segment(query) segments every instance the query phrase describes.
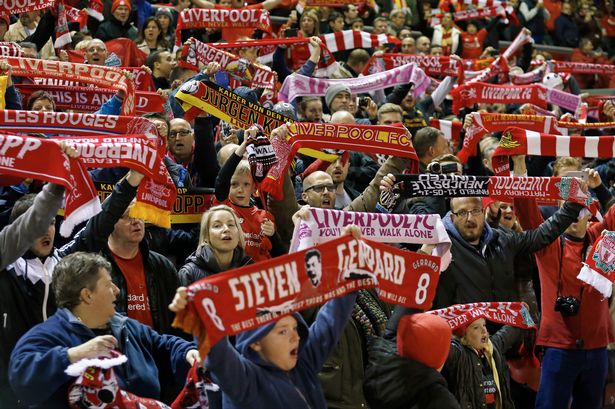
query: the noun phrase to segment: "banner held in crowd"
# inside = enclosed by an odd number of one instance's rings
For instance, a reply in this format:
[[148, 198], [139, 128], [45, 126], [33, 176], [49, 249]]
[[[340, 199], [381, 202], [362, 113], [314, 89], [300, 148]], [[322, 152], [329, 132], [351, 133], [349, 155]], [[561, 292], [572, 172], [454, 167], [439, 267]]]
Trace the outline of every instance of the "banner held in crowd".
[[454, 305], [447, 308], [437, 310], [427, 311], [427, 313], [437, 315], [445, 319], [453, 330], [466, 327], [472, 322], [480, 318], [499, 324], [512, 326], [525, 329], [537, 328], [526, 305], [521, 302], [481, 302], [459, 305]]
[[12, 68], [12, 75], [20, 77], [43, 77], [63, 79], [92, 84], [102, 88], [109, 88], [123, 91], [125, 95], [122, 105], [121, 111], [122, 115], [129, 116], [134, 116], [135, 112], [135, 94], [134, 83], [131, 81], [127, 81], [121, 71], [115, 68], [88, 64], [79, 64], [66, 62], [34, 59], [30, 58], [7, 58], [6, 60]]
[[442, 258], [441, 269], [445, 270], [450, 262], [451, 257], [450, 253], [451, 241], [438, 214], [413, 215], [409, 214], [391, 214], [345, 211], [310, 207], [308, 211], [308, 218], [296, 224], [291, 241], [289, 251], [293, 252], [317, 245], [339, 236], [343, 227], [350, 224], [359, 226], [363, 238], [383, 243], [436, 244], [434, 255]]
[[615, 281], [615, 231], [610, 231], [604, 230], [598, 240], [596, 240], [590, 249], [577, 278], [582, 281], [590, 285], [602, 294], [604, 298], [609, 298], [612, 293], [613, 282]]
[[[344, 236], [310, 249], [296, 252], [208, 277], [190, 285], [188, 289], [189, 302], [185, 310], [179, 312], [173, 324], [199, 337], [202, 356], [225, 335], [231, 335], [258, 327], [293, 312], [322, 304], [329, 300], [363, 288], [379, 287], [379, 297], [384, 301], [424, 310], [429, 308], [434, 298], [440, 270], [440, 258], [397, 249], [384, 244]], [[306, 262], [313, 257], [317, 257], [321, 264], [314, 268]]]

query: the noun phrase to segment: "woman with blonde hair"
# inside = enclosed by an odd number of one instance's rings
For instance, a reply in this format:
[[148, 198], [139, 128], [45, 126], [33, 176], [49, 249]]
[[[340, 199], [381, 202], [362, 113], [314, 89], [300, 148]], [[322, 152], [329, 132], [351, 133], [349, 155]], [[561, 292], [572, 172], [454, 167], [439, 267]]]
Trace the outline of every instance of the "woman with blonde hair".
[[185, 286], [211, 275], [252, 263], [252, 259], [246, 256], [244, 252], [245, 242], [244, 235], [237, 216], [230, 206], [219, 205], [211, 208], [203, 214], [200, 227], [199, 245], [194, 253], [188, 257], [187, 262], [178, 272], [180, 285]]

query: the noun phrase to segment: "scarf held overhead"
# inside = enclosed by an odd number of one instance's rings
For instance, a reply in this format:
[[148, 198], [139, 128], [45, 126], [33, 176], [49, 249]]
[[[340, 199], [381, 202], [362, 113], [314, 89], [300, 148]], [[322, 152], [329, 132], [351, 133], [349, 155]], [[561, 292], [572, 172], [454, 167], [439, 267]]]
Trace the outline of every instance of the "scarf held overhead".
[[79, 64], [57, 61], [42, 60], [29, 58], [7, 58], [7, 62], [12, 68], [12, 75], [22, 77], [38, 77], [64, 79], [74, 81], [92, 84], [98, 87], [124, 91], [125, 95], [121, 110], [122, 115], [129, 116], [134, 116], [135, 110], [135, 95], [134, 82], [126, 80], [120, 70], [114, 68], [87, 64]]
[[[311, 249], [296, 252], [208, 277], [193, 284], [188, 289], [189, 302], [185, 310], [178, 314], [174, 324], [199, 337], [201, 356], [205, 356], [210, 348], [224, 336], [252, 329], [277, 319], [292, 312], [319, 305], [329, 300], [363, 288], [380, 287], [379, 297], [384, 301], [420, 309], [427, 309], [431, 305], [439, 277], [440, 258], [409, 252], [371, 241], [343, 236]], [[308, 270], [306, 259], [317, 256], [321, 263], [319, 271]]]
[[270, 170], [266, 178], [260, 186], [260, 189], [270, 194], [277, 200], [282, 199], [282, 186], [283, 178], [289, 167], [292, 159], [300, 148], [306, 148], [321, 149], [326, 148], [398, 156], [412, 159], [415, 163], [419, 161], [411, 142], [408, 131], [402, 126], [382, 126], [312, 123], [295, 123], [288, 126], [288, 141], [275, 138], [271, 141], [279, 161]]
[[410, 63], [416, 63], [418, 67], [422, 69], [428, 76], [454, 76], [459, 77], [459, 83], [463, 83], [464, 67], [461, 62], [453, 58], [441, 56], [431, 56], [419, 54], [407, 54], [385, 53], [380, 56], [373, 55], [368, 62], [363, 72], [364, 75], [390, 70]]
[[315, 208], [310, 207], [308, 220], [302, 220], [295, 226], [289, 251], [293, 252], [320, 244], [340, 235], [342, 227], [351, 224], [359, 225], [363, 238], [383, 243], [437, 244], [434, 255], [442, 258], [441, 269], [445, 271], [451, 259], [450, 250], [451, 242], [439, 215], [435, 214], [421, 215], [355, 212]]
[[357, 94], [366, 93], [372, 91], [380, 90], [398, 85], [411, 83], [414, 84], [412, 92], [415, 98], [424, 93], [431, 81], [429, 77], [416, 64], [412, 63], [391, 70], [362, 77], [347, 79], [334, 79], [330, 80], [326, 79], [311, 78], [298, 74], [288, 76], [285, 80], [279, 92], [278, 97], [280, 101], [289, 102], [300, 96], [324, 96], [328, 88], [334, 85], [340, 84], [348, 86], [352, 94]]
[[612, 287], [615, 280], [615, 231], [604, 231], [599, 239], [593, 245], [589, 252], [577, 277], [580, 280], [590, 285], [601, 293], [605, 299], [612, 295]]
[[495, 323], [512, 326], [525, 329], [536, 328], [535, 324], [528, 309], [524, 303], [518, 302], [481, 302], [459, 305], [454, 305], [443, 309], [428, 311], [427, 313], [437, 315], [445, 319], [453, 330], [465, 327], [477, 319], [482, 318]]
[[190, 66], [197, 67], [198, 61], [206, 65], [210, 62], [216, 62], [220, 64], [221, 70], [226, 71], [230, 74], [232, 78], [238, 80], [241, 84], [256, 88], [274, 89], [275, 81], [275, 76], [273, 71], [267, 67], [257, 64], [252, 64], [246, 59], [216, 48], [200, 41], [194, 39], [190, 44], [184, 44], [182, 51], [182, 56]]

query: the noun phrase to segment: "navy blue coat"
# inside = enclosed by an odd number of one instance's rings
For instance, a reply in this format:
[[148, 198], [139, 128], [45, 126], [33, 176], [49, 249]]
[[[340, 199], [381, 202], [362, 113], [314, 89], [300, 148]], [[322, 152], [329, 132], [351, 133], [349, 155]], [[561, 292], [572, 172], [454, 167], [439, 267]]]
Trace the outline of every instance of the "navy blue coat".
[[[97, 336], [68, 310], [62, 308], [46, 321], [35, 326], [20, 339], [12, 353], [9, 368], [9, 379], [12, 387], [19, 399], [33, 407], [56, 408], [67, 408], [67, 388], [77, 379], [64, 374], [64, 370], [69, 366], [68, 349], [82, 344]], [[147, 326], [136, 321], [116, 313], [110, 323], [112, 333], [118, 341], [118, 350], [128, 357], [128, 362], [114, 368], [119, 384], [122, 389], [142, 397], [160, 399], [160, 382], [184, 382], [190, 367], [185, 358], [188, 351], [197, 348], [195, 344], [174, 336], [159, 334]], [[170, 371], [158, 371], [162, 367], [170, 368]]]

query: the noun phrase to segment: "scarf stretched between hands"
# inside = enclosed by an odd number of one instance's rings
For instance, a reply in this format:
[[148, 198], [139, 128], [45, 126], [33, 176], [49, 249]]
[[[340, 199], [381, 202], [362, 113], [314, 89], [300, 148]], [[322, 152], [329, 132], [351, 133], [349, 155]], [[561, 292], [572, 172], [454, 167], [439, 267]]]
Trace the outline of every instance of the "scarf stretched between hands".
[[451, 241], [438, 214], [422, 215], [372, 213], [322, 209], [310, 207], [307, 220], [301, 220], [295, 227], [291, 241], [290, 252], [302, 250], [322, 243], [339, 236], [342, 228], [347, 225], [354, 224], [359, 226], [363, 238], [383, 243], [437, 244], [433, 255], [442, 258], [441, 265], [442, 270], [446, 269], [451, 259], [450, 251]]
[[345, 79], [324, 79], [312, 78], [297, 74], [291, 75], [286, 78], [279, 92], [278, 97], [280, 101], [289, 102], [300, 96], [324, 96], [328, 88], [333, 85], [340, 84], [348, 86], [352, 94], [366, 93], [372, 91], [380, 90], [397, 85], [404, 85], [410, 83], [414, 84], [412, 92], [415, 97], [421, 95], [429, 85], [431, 81], [429, 77], [416, 64], [412, 63], [391, 70], [362, 77]]
[[525, 329], [536, 328], [536, 325], [533, 320], [529, 311], [523, 302], [481, 302], [480, 303], [460, 304], [437, 310], [427, 311], [427, 313], [440, 316], [447, 321], [450, 327], [454, 330], [465, 327], [477, 319], [482, 318], [495, 323], [512, 326]]
[[536, 84], [530, 85], [515, 85], [511, 86], [503, 85], [497, 85], [480, 82], [469, 82], [450, 91], [453, 98], [453, 110], [457, 115], [462, 107], [470, 107], [477, 103], [481, 103], [485, 102], [489, 103], [512, 104], [531, 103], [545, 109], [548, 103], [554, 104], [566, 109], [574, 112], [579, 107], [581, 100], [579, 96], [568, 93]]
[[18, 44], [10, 42], [0, 42], [0, 57], [24, 57], [25, 54], [22, 48]]
[[594, 243], [589, 252], [577, 277], [580, 280], [590, 285], [601, 293], [605, 299], [612, 295], [612, 287], [615, 280], [615, 231], [604, 231], [599, 239]]
[[272, 33], [269, 11], [263, 9], [259, 9], [239, 8], [239, 9], [219, 7], [210, 9], [198, 8], [185, 9], [179, 14], [176, 28], [175, 39], [175, 45], [176, 49], [181, 49], [181, 31], [188, 29], [221, 28], [255, 28], [267, 33]]
[[[380, 287], [379, 297], [385, 301], [425, 310], [431, 305], [439, 277], [440, 258], [401, 250], [379, 243], [343, 236], [311, 249], [296, 252], [208, 277], [195, 283], [188, 287], [189, 302], [185, 310], [178, 313], [173, 325], [197, 336], [200, 342], [199, 349], [202, 357], [225, 335], [230, 335], [255, 328], [295, 311], [322, 304], [329, 300], [363, 288]], [[305, 261], [307, 252], [317, 253], [321, 262], [321, 280], [313, 284], [308, 274]]]
[[554, 72], [562, 73], [583, 74], [615, 75], [615, 65], [609, 64], [596, 64], [580, 62], [564, 61], [560, 61], [550, 60]]
[[610, 158], [615, 157], [615, 136], [606, 136], [594, 137], [557, 135], [542, 133], [511, 127], [504, 131], [499, 145], [494, 153], [492, 160], [495, 175], [509, 175], [509, 156], [516, 155], [557, 156], [565, 156], [595, 158]]
[[[515, 13], [512, 7], [505, 4], [507, 3], [502, 3], [502, 4], [475, 9], [461, 10], [453, 13], [453, 20], [457, 22], [472, 19], [481, 19], [498, 16], [505, 18], [509, 15], [514, 15]], [[431, 16], [431, 26], [434, 27], [440, 24], [443, 14], [436, 14]], [[514, 18], [516, 21], [516, 16]]]
[[[260, 105], [253, 103], [221, 86], [208, 82], [191, 81], [183, 85], [180, 90], [176, 93], [175, 98], [179, 99], [185, 112], [184, 119], [190, 120], [202, 112], [205, 112], [237, 127], [245, 130], [255, 124], [261, 126], [266, 135], [270, 135], [274, 129], [286, 123], [291, 123], [292, 119], [272, 111]], [[331, 162], [337, 159], [337, 155], [327, 154], [316, 149], [305, 148], [299, 151], [303, 154]]]
[[[147, 176], [138, 188], [136, 205], [131, 208], [131, 216], [140, 218], [162, 227], [170, 227], [170, 213], [175, 202], [176, 189], [162, 160], [166, 150], [166, 141], [159, 137], [154, 123], [144, 118], [74, 113], [23, 111], [6, 110], [0, 113], [0, 128], [11, 129], [15, 132], [33, 132], [76, 137], [85, 136], [85, 138], [72, 139], [62, 138], [69, 143], [74, 143], [78, 146], [90, 143], [82, 153], [80, 160], [90, 167], [111, 167], [122, 166], [137, 170]], [[101, 144], [102, 148], [93, 148]], [[74, 226], [69, 223], [66, 228]], [[114, 149], [113, 144], [119, 144]]]
[[252, 64], [246, 59], [216, 48], [200, 41], [193, 39], [192, 44], [184, 44], [182, 51], [182, 55], [190, 68], [197, 69], [198, 61], [206, 65], [210, 62], [219, 62], [221, 70], [226, 71], [235, 79], [243, 85], [256, 88], [274, 89], [276, 78], [273, 71], [267, 67], [259, 64]]
[[295, 123], [288, 126], [288, 141], [280, 138], [273, 138], [272, 142], [278, 161], [270, 170], [266, 179], [260, 184], [260, 189], [272, 195], [275, 200], [282, 200], [282, 184], [284, 176], [288, 170], [292, 159], [300, 148], [351, 150], [375, 154], [383, 154], [409, 158], [418, 164], [418, 158], [410, 140], [407, 130], [402, 126], [383, 126], [316, 123]]
[[498, 200], [509, 202], [511, 198], [528, 198], [566, 200], [583, 205], [593, 211], [597, 210], [594, 200], [581, 191], [579, 183], [575, 178], [565, 177], [520, 177], [498, 176], [467, 176], [424, 174], [403, 174], [395, 175], [397, 184], [394, 192], [403, 197], [488, 197]]
[[[82, 112], [94, 112], [100, 109], [102, 104], [115, 95], [115, 91], [90, 87], [55, 85], [27, 84], [15, 84], [16, 87], [22, 95], [22, 104], [24, 107], [28, 97], [34, 92], [38, 90], [44, 90], [48, 92], [53, 96], [57, 109], [68, 110], [74, 110]], [[164, 97], [155, 92], [136, 91], [135, 94], [135, 113], [139, 115], [152, 112], [162, 112], [167, 110]]]
[[411, 63], [416, 63], [428, 76], [455, 76], [459, 78], [458, 82], [463, 84], [464, 66], [458, 60], [442, 56], [432, 56], [417, 54], [405, 54], [385, 53], [380, 56], [372, 55], [363, 72], [364, 75], [372, 74], [389, 70]]
[[598, 129], [611, 128], [615, 127], [615, 122], [591, 123], [585, 123], [566, 121], [558, 121], [556, 117], [552, 116], [513, 114], [483, 113], [473, 112], [470, 114], [473, 119], [472, 125], [466, 129], [465, 137], [462, 149], [458, 152], [457, 157], [465, 164], [468, 158], [477, 154], [476, 149], [476, 145], [479, 140], [488, 133], [505, 131], [508, 127], [521, 127], [526, 130], [550, 134], [567, 135], [570, 128], [581, 129]]
[[34, 59], [30, 58], [7, 58], [6, 60], [12, 68], [12, 75], [22, 77], [32, 77], [55, 78], [65, 80], [77, 81], [92, 84], [98, 87], [124, 91], [125, 96], [122, 104], [121, 111], [122, 115], [129, 116], [134, 116], [135, 112], [135, 94], [134, 83], [131, 81], [127, 81], [121, 71], [115, 68], [93, 65]]

